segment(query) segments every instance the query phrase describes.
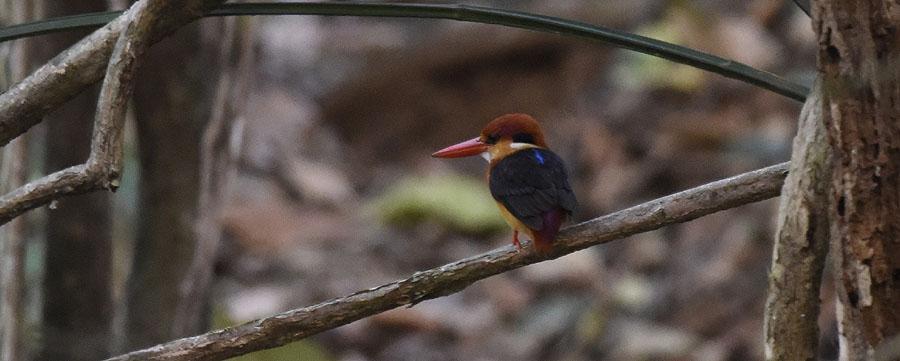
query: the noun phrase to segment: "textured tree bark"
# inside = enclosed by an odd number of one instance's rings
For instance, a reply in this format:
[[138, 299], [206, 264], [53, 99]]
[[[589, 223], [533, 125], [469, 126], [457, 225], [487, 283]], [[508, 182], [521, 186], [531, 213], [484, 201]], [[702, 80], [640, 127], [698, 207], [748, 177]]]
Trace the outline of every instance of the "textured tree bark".
[[900, 65], [900, 39], [898, 33], [900, 22], [900, 7], [896, 2], [879, 0], [818, 0], [813, 3], [814, 27], [818, 37], [818, 67], [823, 77], [823, 116], [835, 157], [831, 180], [833, 185], [831, 214], [833, 221], [831, 249], [837, 274], [839, 333], [842, 360], [863, 360], [871, 358], [874, 347], [900, 330], [900, 208]]
[[798, 131], [794, 140], [790, 171], [783, 187], [779, 207], [779, 215], [773, 254], [765, 316], [765, 351], [767, 360], [782, 360], [786, 361], [817, 360], [817, 351], [819, 332], [817, 323], [820, 302], [819, 295], [820, 285], [829, 239], [828, 200], [831, 172], [831, 152], [822, 120], [821, 87], [817, 82], [807, 99], [799, 118]]
[[195, 324], [194, 328], [175, 330], [175, 311], [186, 295], [179, 290], [188, 272], [195, 246], [195, 230], [199, 185], [199, 162], [201, 138], [204, 125], [210, 116], [212, 94], [218, 77], [216, 69], [219, 42], [203, 42], [203, 33], [221, 35], [221, 19], [187, 26], [176, 34], [153, 47], [138, 78], [134, 101], [137, 123], [141, 163], [140, 194], [140, 220], [132, 272], [128, 288], [128, 308], [126, 322], [126, 349], [140, 348], [203, 331], [205, 323]]
[[[42, 360], [95, 360], [108, 356], [112, 320], [110, 198], [107, 192], [98, 192], [58, 200], [55, 207], [47, 213], [46, 233], [45, 274], [43, 286], [43, 314], [41, 328], [42, 340], [38, 354]], [[45, 118], [47, 122], [45, 168], [48, 173], [83, 163], [88, 157], [91, 145], [91, 130], [99, 87], [93, 86], [62, 106]], [[44, 0], [45, 18], [106, 10], [105, 0], [74, 0], [62, 2]], [[37, 50], [41, 64], [90, 33], [83, 31], [48, 36]]]

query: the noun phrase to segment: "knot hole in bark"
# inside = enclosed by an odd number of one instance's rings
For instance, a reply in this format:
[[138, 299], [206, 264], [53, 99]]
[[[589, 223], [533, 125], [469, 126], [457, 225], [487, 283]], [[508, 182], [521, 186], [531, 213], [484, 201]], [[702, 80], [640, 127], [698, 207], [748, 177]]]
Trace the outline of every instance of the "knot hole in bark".
[[826, 58], [828, 62], [834, 64], [839, 62], [841, 58], [841, 55], [839, 50], [834, 45], [830, 45], [826, 47]]
[[836, 209], [838, 216], [843, 217], [845, 213], [845, 198], [842, 194], [838, 199]]
[[848, 292], [848, 300], [850, 303], [852, 307], [856, 308], [858, 305], [859, 300], [859, 296], [857, 292], [853, 290], [849, 291]]

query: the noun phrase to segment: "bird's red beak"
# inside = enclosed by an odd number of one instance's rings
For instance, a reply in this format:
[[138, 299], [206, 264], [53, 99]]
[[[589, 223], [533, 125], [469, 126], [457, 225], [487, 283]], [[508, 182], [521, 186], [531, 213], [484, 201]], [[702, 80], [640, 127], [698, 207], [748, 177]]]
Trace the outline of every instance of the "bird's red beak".
[[442, 149], [432, 154], [433, 157], [444, 158], [455, 158], [471, 156], [480, 154], [484, 152], [488, 149], [488, 145], [484, 143], [478, 138], [474, 138]]

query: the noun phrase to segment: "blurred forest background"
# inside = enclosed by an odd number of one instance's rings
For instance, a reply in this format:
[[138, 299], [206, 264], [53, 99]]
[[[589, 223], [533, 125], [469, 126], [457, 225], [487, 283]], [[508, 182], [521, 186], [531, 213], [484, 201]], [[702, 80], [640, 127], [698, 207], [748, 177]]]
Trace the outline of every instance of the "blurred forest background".
[[[433, 150], [475, 136], [486, 122], [503, 113], [528, 112], [542, 122], [552, 148], [568, 163], [580, 203], [577, 222], [707, 182], [787, 160], [801, 104], [759, 88], [678, 64], [580, 39], [487, 25], [431, 20], [296, 16], [202, 19], [152, 47], [140, 68], [127, 132], [126, 171], [119, 191], [67, 198], [25, 216], [27, 314], [25, 347], [34, 359], [92, 360], [346, 295], [510, 243], [510, 235], [487, 192], [483, 160], [432, 160]], [[278, 349], [247, 355], [239, 360], [762, 360], [762, 319], [777, 201], [769, 200], [611, 243], [484, 280], [457, 294], [381, 314]], [[814, 36], [809, 18], [790, 1], [700, 0], [655, 1], [533, 0], [465, 2], [558, 16], [637, 33], [712, 53], [809, 85], [814, 73]], [[85, 160], [97, 89], [69, 102], [27, 135], [27, 168], [30, 179]], [[2, 43], [4, 89], [87, 33], [81, 31]], [[3, 0], [2, 24], [128, 6], [124, 0]], [[820, 320], [827, 333], [833, 320]], [[834, 348], [822, 345], [826, 359]]]

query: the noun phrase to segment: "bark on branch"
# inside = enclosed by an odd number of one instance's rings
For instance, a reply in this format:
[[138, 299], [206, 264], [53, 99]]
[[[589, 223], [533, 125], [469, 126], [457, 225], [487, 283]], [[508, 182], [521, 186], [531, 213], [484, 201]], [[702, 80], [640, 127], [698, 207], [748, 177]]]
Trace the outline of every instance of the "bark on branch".
[[26, 211], [41, 206], [63, 196], [103, 189], [116, 190], [121, 172], [122, 161], [124, 121], [127, 103], [133, 88], [132, 78], [137, 65], [137, 60], [149, 44], [148, 37], [155, 19], [159, 17], [169, 0], [146, 0], [135, 3], [124, 15], [125, 27], [121, 32], [108, 63], [104, 82], [100, 92], [94, 126], [90, 156], [85, 164], [75, 166], [56, 172], [16, 189], [0, 198], [0, 226]]
[[554, 249], [546, 259], [528, 251], [517, 252], [513, 246], [507, 246], [490, 252], [425, 271], [417, 272], [408, 278], [308, 307], [293, 310], [233, 327], [177, 340], [112, 358], [108, 361], [141, 360], [220, 360], [255, 351], [280, 346], [397, 307], [410, 305], [457, 292], [479, 280], [530, 264], [556, 258], [585, 248], [668, 225], [687, 221], [722, 210], [778, 196], [788, 169], [788, 163], [777, 165], [700, 186], [569, 227], [562, 231]]
[[829, 239], [828, 194], [831, 170], [831, 153], [822, 117], [821, 88], [817, 82], [807, 99], [800, 116], [797, 135], [794, 140], [790, 171], [785, 183], [780, 201], [778, 223], [775, 240], [765, 314], [766, 359], [790, 361], [799, 360], [817, 361], [819, 298], [820, 285]]
[[[79, 93], [88, 86], [102, 79], [116, 41], [128, 22], [132, 9], [71, 47], [43, 66], [12, 88], [0, 95], [0, 146], [4, 145], [33, 126], [41, 121], [42, 117]], [[150, 42], [158, 41], [179, 27], [201, 16], [213, 7], [223, 2], [223, 0], [186, 0], [182, 1], [167, 1], [159, 10], [161, 20], [155, 23], [148, 29]]]

